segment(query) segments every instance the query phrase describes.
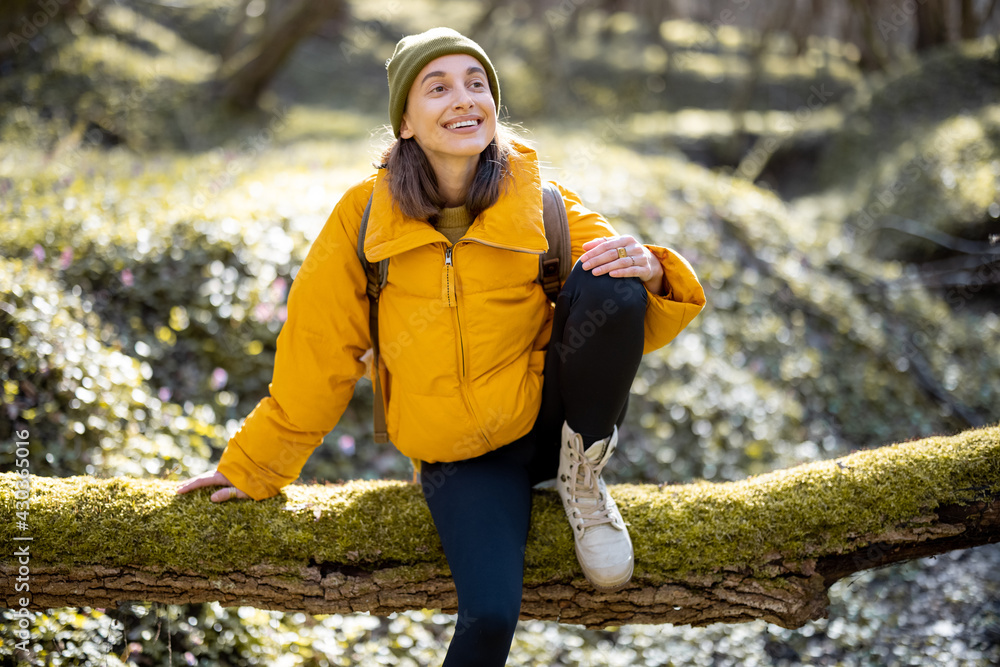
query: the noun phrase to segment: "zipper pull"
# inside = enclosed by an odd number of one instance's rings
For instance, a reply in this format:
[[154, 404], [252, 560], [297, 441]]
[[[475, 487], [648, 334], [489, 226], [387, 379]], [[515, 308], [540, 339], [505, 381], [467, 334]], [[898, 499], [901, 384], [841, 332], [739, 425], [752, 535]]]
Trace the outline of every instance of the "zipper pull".
[[453, 265], [452, 256], [453, 246], [449, 246], [445, 252], [445, 261], [442, 282], [442, 299], [447, 307], [457, 307], [456, 272]]

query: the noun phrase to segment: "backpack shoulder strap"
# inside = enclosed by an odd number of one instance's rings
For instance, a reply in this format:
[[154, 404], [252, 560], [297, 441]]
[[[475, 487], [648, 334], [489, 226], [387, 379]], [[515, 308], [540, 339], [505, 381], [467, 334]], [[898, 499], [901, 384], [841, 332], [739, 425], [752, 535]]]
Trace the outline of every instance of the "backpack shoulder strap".
[[372, 201], [372, 196], [370, 196], [363, 214], [360, 224], [356, 247], [357, 254], [362, 264], [365, 268], [368, 263], [363, 251], [364, 242]]
[[357, 243], [357, 254], [366, 274], [367, 282], [366, 290], [369, 301], [369, 327], [373, 353], [372, 366], [372, 379], [374, 390], [374, 442], [379, 443], [388, 443], [384, 401], [380, 379], [378, 327], [378, 301], [381, 289], [385, 286], [387, 278], [388, 258], [372, 264], [364, 255], [364, 242], [371, 208], [372, 198], [370, 197], [365, 209], [360, 225]]
[[373, 264], [368, 261], [364, 253], [364, 242], [373, 198], [370, 196], [361, 220], [359, 230], [356, 249], [358, 257], [368, 277], [368, 290], [369, 296], [373, 295], [377, 299], [381, 288], [385, 286], [387, 278], [388, 258]]
[[543, 218], [549, 249], [546, 253], [540, 256], [539, 275], [538, 279], [550, 301], [555, 302], [558, 294], [572, 267], [571, 244], [568, 222], [564, 201], [558, 187], [550, 182], [543, 182]]

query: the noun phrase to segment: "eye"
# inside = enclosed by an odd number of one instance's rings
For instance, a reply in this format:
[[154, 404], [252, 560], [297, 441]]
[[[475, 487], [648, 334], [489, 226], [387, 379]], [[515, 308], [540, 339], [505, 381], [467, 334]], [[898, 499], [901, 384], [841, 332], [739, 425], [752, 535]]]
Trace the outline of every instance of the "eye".
[[476, 80], [471, 83], [472, 87], [479, 88], [485, 88], [484, 83], [480, 80]]

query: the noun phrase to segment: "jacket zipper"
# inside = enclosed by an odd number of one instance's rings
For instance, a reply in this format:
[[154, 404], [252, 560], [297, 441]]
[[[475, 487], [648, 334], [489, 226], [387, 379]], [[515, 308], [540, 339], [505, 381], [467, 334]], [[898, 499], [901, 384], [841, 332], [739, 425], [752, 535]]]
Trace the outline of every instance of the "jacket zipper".
[[448, 307], [455, 308], [455, 313], [457, 324], [457, 328], [459, 343], [459, 354], [461, 365], [461, 375], [464, 383], [466, 373], [464, 344], [458, 311], [458, 302], [456, 278], [456, 274], [453, 263], [452, 256], [454, 245], [446, 247], [445, 256], [444, 272], [442, 280], [443, 299]]
[[481, 436], [491, 450], [495, 448], [483, 428], [480, 418], [472, 403], [471, 392], [469, 388], [466, 365], [466, 351], [462, 334], [461, 319], [457, 290], [457, 276], [453, 261], [453, 253], [458, 244], [462, 242], [474, 242], [482, 245], [517, 252], [540, 255], [544, 253], [494, 244], [472, 238], [464, 238], [446, 248], [442, 280], [442, 297], [448, 307], [455, 309], [455, 319], [459, 345], [459, 355], [461, 367], [461, 382], [463, 390], [462, 395], [467, 407], [475, 420]]
[[447, 246], [445, 251], [444, 282], [443, 286], [445, 301], [448, 306], [454, 309], [455, 325], [458, 336], [459, 349], [458, 350], [461, 368], [461, 392], [463, 400], [477, 426], [481, 437], [490, 450], [494, 449], [490, 440], [482, 426], [482, 423], [477, 412], [472, 404], [471, 393], [469, 386], [465, 360], [466, 353], [462, 331], [461, 320], [458, 302], [456, 274], [452, 257], [455, 245]]
[[458, 242], [473, 242], [490, 247], [528, 254], [542, 255], [545, 251], [535, 251], [503, 245], [491, 243], [472, 237], [460, 239]]

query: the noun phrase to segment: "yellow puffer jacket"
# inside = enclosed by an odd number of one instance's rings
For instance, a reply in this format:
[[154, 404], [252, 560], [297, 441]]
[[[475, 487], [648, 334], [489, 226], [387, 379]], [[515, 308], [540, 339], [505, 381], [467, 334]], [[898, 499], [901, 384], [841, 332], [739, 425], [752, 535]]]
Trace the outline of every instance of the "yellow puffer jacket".
[[[388, 280], [381, 294], [379, 320], [382, 382], [390, 441], [406, 456], [425, 461], [453, 461], [477, 456], [515, 440], [530, 431], [540, 406], [544, 356], [551, 332], [553, 310], [536, 280], [539, 254], [547, 249], [542, 216], [541, 183], [535, 151], [520, 145], [511, 163], [512, 182], [495, 205], [478, 216], [464, 237], [452, 246], [430, 223], [406, 217], [393, 207], [382, 171], [349, 189], [335, 208], [296, 275], [288, 299], [288, 317], [279, 335], [270, 395], [259, 402], [225, 449], [218, 468], [235, 486], [258, 500], [272, 496], [297, 478], [308, 457], [340, 419], [366, 366], [363, 358], [370, 345], [365, 274], [356, 255], [356, 242], [364, 207], [375, 190], [363, 251], [371, 262], [390, 257]], [[658, 349], [673, 339], [704, 308], [704, 292], [688, 262], [669, 248], [646, 245], [663, 263], [665, 295], [648, 294], [643, 353]], [[576, 194], [561, 187], [568, 217], [574, 263], [583, 253], [582, 245], [591, 239], [617, 234], [608, 222], [583, 206]]]

